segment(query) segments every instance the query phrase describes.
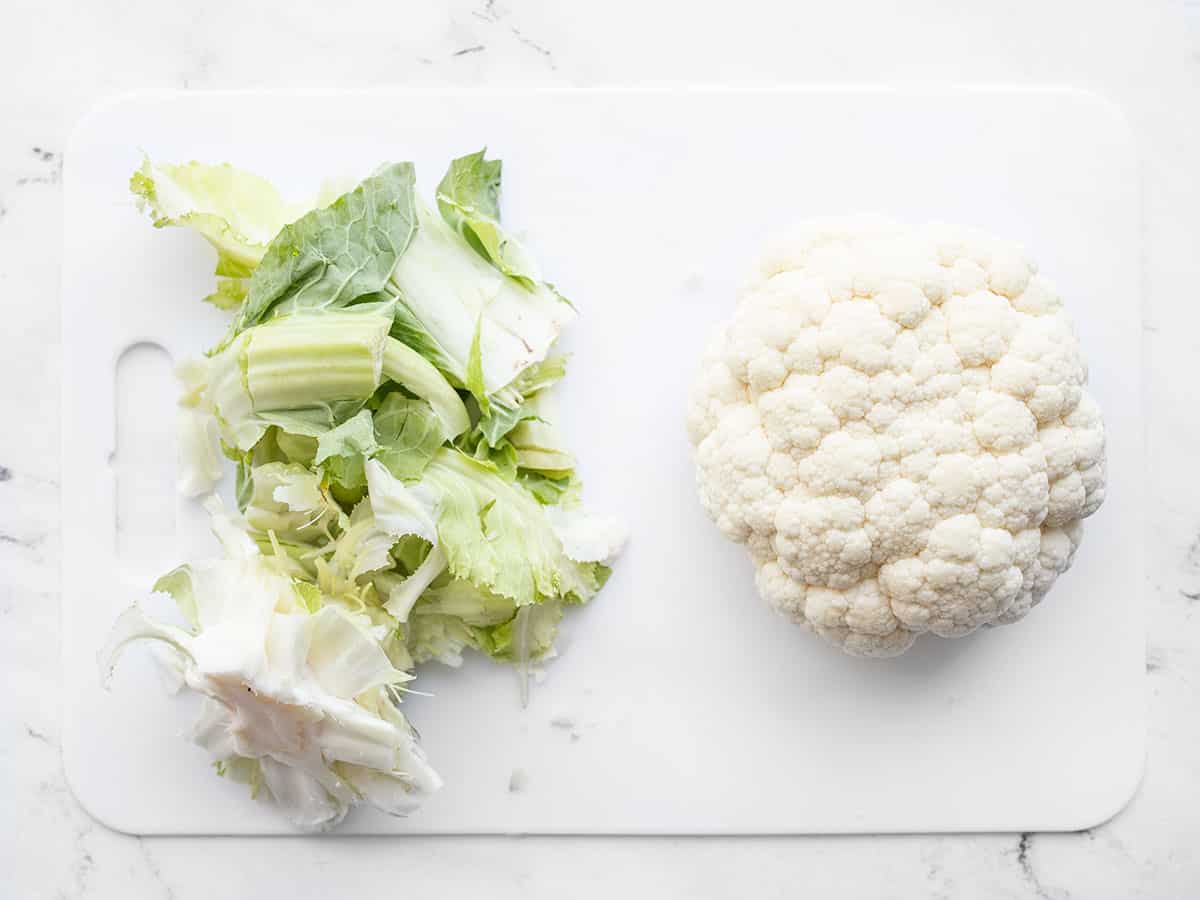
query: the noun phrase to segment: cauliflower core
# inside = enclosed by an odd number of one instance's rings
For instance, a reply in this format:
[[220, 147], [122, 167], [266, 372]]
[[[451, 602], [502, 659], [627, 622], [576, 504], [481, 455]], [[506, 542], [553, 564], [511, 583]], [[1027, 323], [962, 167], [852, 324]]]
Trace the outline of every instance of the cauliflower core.
[[1104, 432], [1100, 412], [1085, 388], [1088, 373], [1071, 322], [1053, 288], [1019, 248], [972, 231], [946, 226], [909, 227], [875, 219], [807, 225], [771, 246], [739, 295], [735, 315], [715, 335], [693, 387], [687, 416], [702, 504], [725, 536], [747, 547], [757, 569], [757, 589], [774, 607], [852, 655], [891, 656], [904, 652], [922, 632], [957, 638], [983, 625], [1014, 623], [1036, 605], [1070, 564], [1081, 537], [1081, 520], [1101, 506], [1105, 487]]

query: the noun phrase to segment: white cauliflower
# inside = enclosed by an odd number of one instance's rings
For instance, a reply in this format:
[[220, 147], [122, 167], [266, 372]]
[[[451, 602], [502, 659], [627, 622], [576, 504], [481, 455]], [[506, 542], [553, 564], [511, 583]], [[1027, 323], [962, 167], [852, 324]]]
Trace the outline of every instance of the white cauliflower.
[[723, 534], [747, 547], [757, 569], [758, 591], [777, 609], [853, 655], [892, 656], [904, 652], [922, 632], [955, 638], [986, 625], [1014, 623], [1036, 605], [1070, 564], [1081, 538], [1081, 520], [1101, 506], [1105, 487], [1104, 431], [1098, 407], [1085, 390], [1087, 371], [1071, 322], [1052, 286], [1017, 247], [967, 229], [944, 226], [909, 227], [876, 218], [808, 224], [771, 245], [740, 294], [733, 319], [716, 333], [691, 392], [688, 421], [702, 503]]

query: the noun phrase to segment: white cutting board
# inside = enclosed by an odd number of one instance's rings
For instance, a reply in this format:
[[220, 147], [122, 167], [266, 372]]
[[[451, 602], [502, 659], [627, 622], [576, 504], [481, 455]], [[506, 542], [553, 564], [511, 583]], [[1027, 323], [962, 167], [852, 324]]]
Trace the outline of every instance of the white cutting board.
[[[227, 160], [268, 175], [299, 196], [330, 174], [361, 176], [383, 161], [413, 159], [427, 198], [449, 159], [485, 145], [505, 162], [505, 214], [582, 314], [568, 341], [575, 355], [560, 406], [593, 505], [627, 518], [633, 540], [596, 603], [567, 617], [558, 660], [522, 710], [512, 671], [477, 659], [460, 671], [427, 668], [406, 706], [447, 786], [407, 821], [359, 810], [341, 828], [346, 833], [773, 833], [1080, 829], [1105, 820], [1125, 804], [1140, 780], [1143, 752], [1143, 456], [1140, 382], [1139, 187], [1132, 139], [1119, 113], [1098, 98], [1072, 91], [777, 90], [420, 91], [349, 94], [154, 94], [118, 100], [89, 116], [73, 137], [65, 167], [63, 555], [66, 771], [82, 805], [111, 827], [138, 833], [287, 833], [273, 809], [212, 772], [202, 752], [182, 739], [193, 705], [164, 695], [145, 647], [127, 653], [109, 694], [99, 688], [95, 656], [114, 617], [164, 569], [214, 549], [195, 505], [174, 497], [171, 362], [208, 346], [222, 330], [223, 316], [197, 301], [211, 285], [212, 250], [180, 230], [155, 231], [135, 211], [125, 184], [143, 149], [159, 160]], [[1109, 431], [1110, 497], [1089, 526], [1074, 568], [1024, 623], [954, 641], [923, 639], [906, 657], [886, 662], [849, 659], [769, 611], [756, 595], [742, 549], [723, 542], [699, 509], [682, 421], [686, 389], [707, 332], [730, 311], [735, 287], [764, 238], [798, 218], [860, 211], [967, 223], [1024, 242], [1059, 286], [1078, 322]]]

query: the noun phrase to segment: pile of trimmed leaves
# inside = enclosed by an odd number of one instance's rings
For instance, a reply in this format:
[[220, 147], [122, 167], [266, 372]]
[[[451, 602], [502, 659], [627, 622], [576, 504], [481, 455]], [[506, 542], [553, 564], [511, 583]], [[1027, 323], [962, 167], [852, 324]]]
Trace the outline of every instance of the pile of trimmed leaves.
[[406, 813], [440, 783], [397, 705], [415, 666], [431, 659], [457, 666], [469, 649], [516, 665], [525, 692], [530, 664], [549, 657], [564, 607], [588, 602], [600, 590], [625, 537], [618, 523], [582, 512], [574, 459], [553, 423], [550, 390], [565, 374], [565, 358], [553, 351], [561, 329], [576, 313], [501, 226], [498, 205], [501, 165], [478, 152], [454, 161], [436, 191], [436, 213], [417, 196], [411, 163], [388, 164], [340, 197], [327, 190], [310, 205], [292, 206], [268, 181], [229, 166], [144, 164], [131, 178], [132, 189], [157, 226], [182, 225], [198, 231], [218, 252], [216, 289], [205, 300], [233, 314], [228, 333], [204, 359], [182, 366], [182, 489], [193, 497], [210, 493], [223, 476], [222, 454], [236, 466], [236, 512], [211, 495], [205, 502], [226, 557], [175, 569], [154, 586], [173, 597], [189, 627], [153, 622], [136, 605], [121, 616], [110, 641], [107, 665], [130, 639], [155, 638], [181, 683], [206, 697], [193, 737], [213, 754], [217, 770], [267, 792], [302, 828], [330, 828], [360, 799], [395, 815]]

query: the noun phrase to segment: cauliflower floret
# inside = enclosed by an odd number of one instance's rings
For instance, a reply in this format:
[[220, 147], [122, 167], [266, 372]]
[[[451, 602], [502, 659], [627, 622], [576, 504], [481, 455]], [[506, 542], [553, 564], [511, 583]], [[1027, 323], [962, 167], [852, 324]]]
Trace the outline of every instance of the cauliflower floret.
[[808, 584], [842, 588], [851, 586], [862, 578], [871, 565], [871, 543], [865, 528], [865, 511], [861, 502], [851, 497], [822, 497], [810, 498], [793, 494], [785, 497], [776, 512], [775, 521], [776, 528], [772, 543], [782, 569]]
[[758, 591], [775, 609], [853, 655], [888, 656], [903, 653], [924, 631], [949, 638], [1022, 618], [1070, 566], [1082, 535], [1081, 521], [1102, 505], [1105, 488], [1104, 428], [1098, 407], [1086, 391], [1087, 371], [1071, 321], [1054, 289], [1018, 247], [966, 229], [944, 226], [907, 227], [875, 218], [804, 224], [771, 244], [742, 289], [733, 319], [716, 333], [693, 387], [687, 418], [702, 504], [726, 537], [746, 545], [756, 566]]
[[845, 590], [834, 590], [823, 588], [809, 588], [806, 600], [806, 618], [811, 628], [828, 641], [853, 654], [867, 656], [892, 656], [910, 647], [917, 634], [902, 625], [895, 615], [877, 583], [872, 579], [860, 582]]
[[942, 521], [930, 532], [926, 546], [920, 554], [882, 565], [879, 572], [880, 590], [890, 601], [893, 612], [904, 625], [915, 632], [931, 631], [943, 637], [953, 637], [968, 633], [1002, 615], [1010, 609], [1023, 584], [1022, 572], [1015, 564], [1014, 537], [1006, 530], [982, 528], [976, 515], [962, 514]]
[[775, 512], [783, 498], [782, 492], [771, 484], [768, 469], [772, 454], [770, 444], [761, 426], [757, 410], [748, 404], [730, 408], [720, 419], [716, 427], [700, 444], [697, 450], [697, 462], [714, 476], [701, 487], [701, 502], [728, 539], [748, 545], [752, 552], [766, 554], [774, 531]]

